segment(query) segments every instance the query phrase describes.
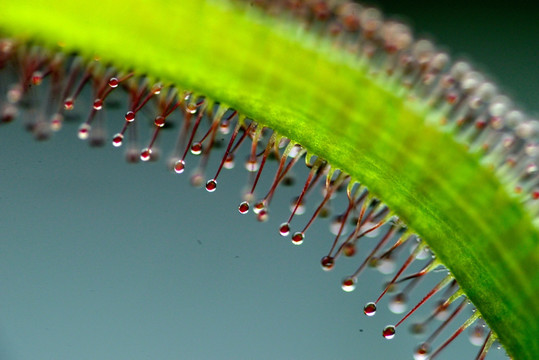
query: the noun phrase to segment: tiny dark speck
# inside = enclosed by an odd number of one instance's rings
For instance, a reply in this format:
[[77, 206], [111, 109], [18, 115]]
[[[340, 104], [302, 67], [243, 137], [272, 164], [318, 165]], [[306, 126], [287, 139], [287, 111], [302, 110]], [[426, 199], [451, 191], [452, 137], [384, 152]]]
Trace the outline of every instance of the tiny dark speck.
[[197, 243], [200, 245], [202, 245], [202, 244], [201, 240], [197, 239]]

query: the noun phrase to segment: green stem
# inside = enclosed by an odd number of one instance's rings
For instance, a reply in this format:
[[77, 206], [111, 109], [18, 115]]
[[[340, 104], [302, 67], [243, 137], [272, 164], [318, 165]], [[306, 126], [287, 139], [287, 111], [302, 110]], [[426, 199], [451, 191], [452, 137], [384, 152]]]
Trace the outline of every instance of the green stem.
[[368, 76], [368, 67], [352, 55], [334, 47], [329, 40], [307, 33], [299, 32], [292, 22], [266, 17], [223, 1], [117, 1], [104, 9], [91, 2], [60, 1], [45, 3], [36, 1], [2, 3], [3, 13], [0, 24], [4, 32], [20, 38], [30, 37], [53, 47], [60, 41], [66, 51], [75, 50], [88, 57], [98, 54], [102, 61], [112, 63], [121, 68], [132, 68], [180, 87], [190, 89], [226, 104], [261, 123], [298, 142], [365, 185], [421, 236], [457, 279], [461, 287], [515, 359], [535, 359], [539, 357], [539, 343], [535, 340], [539, 330], [539, 234], [518, 198], [511, 197], [493, 172], [480, 165], [480, 155], [469, 153], [467, 148], [435, 124], [442, 115], [418, 100], [411, 100], [399, 86]]

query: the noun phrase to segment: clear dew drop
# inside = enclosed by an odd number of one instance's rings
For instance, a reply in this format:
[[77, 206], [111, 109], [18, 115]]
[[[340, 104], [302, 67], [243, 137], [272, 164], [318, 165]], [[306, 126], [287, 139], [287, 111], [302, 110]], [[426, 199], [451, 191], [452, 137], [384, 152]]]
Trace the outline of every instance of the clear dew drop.
[[337, 235], [341, 229], [342, 226], [342, 233], [346, 233], [347, 229], [346, 223], [343, 227], [342, 225], [344, 220], [344, 216], [340, 215], [336, 215], [338, 216], [335, 216], [331, 223], [329, 227], [330, 231], [333, 235]]
[[333, 269], [334, 265], [334, 258], [330, 256], [324, 256], [321, 260], [321, 266], [324, 271], [329, 271]]
[[[429, 248], [425, 246], [422, 250], [417, 253], [416, 258], [416, 259], [420, 260], [424, 260], [430, 258], [432, 254]], [[415, 249], [413, 246], [410, 250], [410, 254], [411, 252], [412, 254]]]
[[391, 274], [395, 271], [396, 265], [394, 260], [390, 257], [383, 257], [378, 260], [378, 261], [376, 265], [378, 271], [381, 273], [386, 275]]
[[405, 312], [407, 308], [406, 299], [406, 295], [403, 293], [398, 293], [391, 299], [388, 305], [389, 310], [393, 313], [396, 314], [401, 314]]
[[387, 325], [383, 330], [382, 334], [385, 339], [393, 339], [396, 333], [395, 326], [391, 325]]
[[123, 135], [119, 133], [113, 136], [112, 143], [114, 147], [120, 147], [122, 145], [123, 141]]
[[140, 155], [140, 159], [143, 161], [149, 161], [151, 157], [151, 149], [146, 148], [144, 149], [143, 149]]
[[[365, 237], [372, 238], [376, 238], [380, 233], [380, 228], [377, 228], [365, 234]], [[367, 230], [372, 228], [377, 225], [375, 223], [367, 222], [362, 228], [362, 230]]]
[[342, 282], [341, 286], [343, 291], [347, 292], [351, 292], [356, 289], [355, 288], [356, 281], [355, 280], [353, 277], [346, 277]]
[[190, 152], [194, 155], [200, 155], [202, 151], [202, 144], [199, 142], [195, 142], [191, 145], [190, 150]]
[[279, 234], [284, 237], [288, 235], [289, 235], [290, 231], [290, 226], [288, 222], [284, 222], [286, 223], [282, 223], [279, 228]]
[[248, 202], [247, 201], [243, 201], [238, 207], [238, 212], [239, 210], [240, 214], [247, 214], [249, 211], [250, 207]]
[[305, 236], [303, 232], [298, 232], [294, 233], [291, 240], [293, 245], [300, 245], [303, 243]]
[[368, 302], [364, 307], [364, 314], [370, 317], [370, 316], [374, 316], [376, 313], [377, 308], [375, 303], [373, 302]]
[[85, 123], [84, 123], [82, 124], [81, 124], [78, 130], [78, 138], [82, 140], [84, 140], [88, 139], [90, 132], [91, 127], [89, 124]]
[[175, 173], [180, 174], [184, 172], [185, 168], [185, 162], [182, 160], [178, 160], [174, 165], [174, 167], [173, 168]]
[[[297, 207], [295, 214], [297, 215], [301, 215], [305, 213], [306, 209], [304, 201], [302, 201]], [[297, 202], [299, 199], [299, 197], [295, 197], [291, 202], [290, 207], [290, 211], [293, 212], [296, 207]]]
[[216, 190], [217, 186], [217, 181], [215, 179], [211, 179], [206, 182], [206, 186], [205, 187], [208, 192], [214, 192]]
[[293, 158], [297, 156], [302, 149], [302, 148], [299, 144], [295, 144], [297, 145], [294, 145], [290, 152], [289, 151], [288, 157]]

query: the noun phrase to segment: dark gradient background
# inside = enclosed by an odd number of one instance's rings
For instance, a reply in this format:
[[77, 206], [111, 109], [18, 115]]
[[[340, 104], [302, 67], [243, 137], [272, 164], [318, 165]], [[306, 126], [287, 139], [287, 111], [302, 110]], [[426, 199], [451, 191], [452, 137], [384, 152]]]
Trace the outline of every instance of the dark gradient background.
[[[0, 359], [13, 360], [53, 359], [295, 359], [408, 359], [419, 340], [401, 330], [391, 342], [381, 338], [381, 328], [400, 319], [387, 310], [387, 298], [374, 318], [366, 318], [361, 310], [365, 302], [375, 299], [387, 278], [370, 269], [359, 281], [357, 291], [346, 294], [339, 289], [340, 279], [357, 266], [355, 261], [340, 262], [331, 274], [320, 271], [319, 261], [333, 239], [324, 221], [317, 223], [302, 246], [295, 247], [277, 234], [277, 225], [287, 217], [288, 201], [299, 189], [281, 189], [274, 201], [269, 223], [258, 224], [252, 216], [242, 216], [235, 210], [248, 175], [238, 167], [221, 175], [218, 190], [212, 194], [188, 186], [188, 177], [168, 174], [163, 162], [130, 166], [123, 161], [123, 151], [110, 147], [91, 150], [75, 136], [77, 126], [67, 126], [50, 141], [38, 144], [23, 132], [21, 122], [0, 127], [0, 238]], [[537, 8], [523, 7], [517, 3], [483, 6], [467, 1], [436, 2], [378, 1], [387, 14], [403, 14], [420, 34], [427, 34], [459, 55], [469, 56], [528, 109], [538, 109], [539, 91]], [[470, 345], [465, 334], [438, 358], [443, 359], [473, 358], [479, 349]], [[487, 359], [504, 359], [504, 350], [492, 350]], [[109, 125], [122, 117], [121, 112], [108, 111]], [[419, 296], [444, 273], [439, 273], [425, 283], [425, 289], [414, 293]], [[163, 139], [166, 154], [173, 139]], [[296, 228], [307, 220], [303, 217], [294, 223]], [[419, 318], [432, 308], [428, 303]], [[120, 126], [118, 120], [110, 135]]]

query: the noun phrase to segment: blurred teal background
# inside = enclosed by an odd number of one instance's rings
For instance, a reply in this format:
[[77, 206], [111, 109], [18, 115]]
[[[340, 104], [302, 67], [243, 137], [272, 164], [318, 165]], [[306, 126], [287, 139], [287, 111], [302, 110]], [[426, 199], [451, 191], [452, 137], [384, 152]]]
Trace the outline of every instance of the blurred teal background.
[[[241, 216], [236, 209], [247, 174], [238, 167], [221, 175], [218, 190], [212, 194], [188, 186], [188, 177], [169, 174], [162, 162], [132, 166], [123, 162], [123, 151], [108, 145], [105, 149], [90, 149], [76, 137], [76, 126], [67, 126], [50, 141], [38, 144], [22, 131], [21, 122], [0, 127], [0, 237], [0, 359], [12, 360], [43, 359], [341, 359], [411, 359], [412, 350], [421, 341], [401, 330], [392, 341], [382, 339], [381, 328], [401, 318], [388, 312], [386, 299], [373, 319], [361, 314], [364, 303], [376, 298], [388, 277], [369, 269], [360, 279], [355, 293], [341, 292], [339, 281], [357, 266], [357, 261], [343, 261], [330, 273], [322, 272], [318, 263], [333, 239], [324, 221], [318, 222], [298, 248], [277, 234], [277, 225], [286, 219], [288, 202], [300, 190], [282, 188], [274, 200], [269, 223], [258, 224], [252, 216]], [[410, 20], [419, 34], [428, 34], [455, 54], [468, 56], [528, 109], [537, 111], [539, 96], [538, 44], [539, 26], [535, 19], [536, 10], [518, 3], [481, 5], [462, 1], [435, 2], [378, 2], [387, 14], [399, 14]], [[466, 333], [448, 348], [438, 359], [472, 359], [479, 349], [469, 344]], [[122, 112], [108, 112], [111, 136], [121, 124]], [[503, 350], [492, 350], [487, 359], [505, 359]], [[306, 222], [305, 216], [295, 220], [293, 230]], [[432, 309], [428, 303], [419, 319]], [[215, 169], [215, 158], [209, 169]]]

